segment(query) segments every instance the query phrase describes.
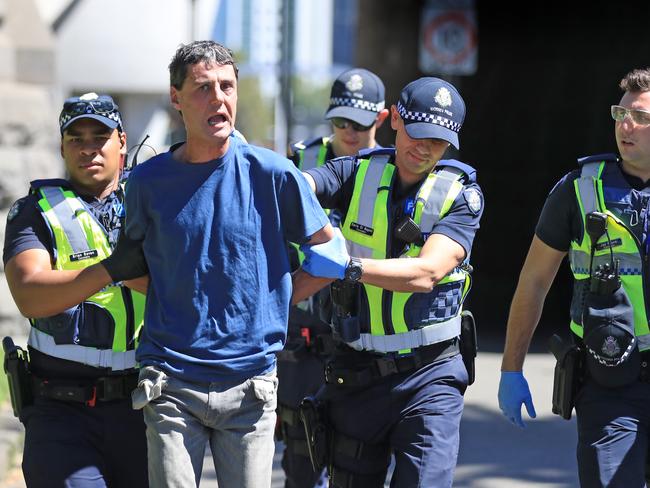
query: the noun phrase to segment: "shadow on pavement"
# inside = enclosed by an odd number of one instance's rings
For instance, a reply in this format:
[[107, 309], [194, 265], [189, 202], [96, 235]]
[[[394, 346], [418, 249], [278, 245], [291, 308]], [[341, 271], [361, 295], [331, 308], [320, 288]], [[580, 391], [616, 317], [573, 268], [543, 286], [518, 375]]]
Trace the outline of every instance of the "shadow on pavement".
[[461, 443], [454, 487], [527, 487], [541, 485], [548, 487], [578, 487], [577, 469], [575, 458], [576, 433], [575, 418], [570, 421], [564, 420], [557, 416], [526, 420], [527, 429], [521, 429], [508, 423], [499, 412], [476, 405], [466, 405], [461, 424]]

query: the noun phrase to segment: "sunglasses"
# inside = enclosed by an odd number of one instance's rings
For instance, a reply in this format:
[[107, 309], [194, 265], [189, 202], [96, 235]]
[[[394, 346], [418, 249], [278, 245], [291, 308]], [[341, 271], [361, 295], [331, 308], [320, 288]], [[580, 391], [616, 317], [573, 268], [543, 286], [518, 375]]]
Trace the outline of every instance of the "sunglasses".
[[622, 122], [626, 117], [629, 114], [631, 118], [636, 124], [641, 125], [650, 125], [650, 112], [644, 110], [634, 109], [628, 109], [624, 107], [616, 105], [611, 105], [611, 116], [615, 121]]
[[106, 100], [82, 100], [78, 101], [65, 103], [63, 106], [63, 112], [68, 115], [73, 116], [89, 113], [88, 108], [89, 106], [94, 114], [107, 115], [117, 110], [117, 106], [112, 101]]
[[370, 126], [364, 126], [348, 119], [337, 117], [333, 117], [335, 118], [330, 119], [331, 123], [338, 129], [346, 129], [350, 127], [357, 132], [365, 132], [371, 129], [375, 125], [374, 121]]

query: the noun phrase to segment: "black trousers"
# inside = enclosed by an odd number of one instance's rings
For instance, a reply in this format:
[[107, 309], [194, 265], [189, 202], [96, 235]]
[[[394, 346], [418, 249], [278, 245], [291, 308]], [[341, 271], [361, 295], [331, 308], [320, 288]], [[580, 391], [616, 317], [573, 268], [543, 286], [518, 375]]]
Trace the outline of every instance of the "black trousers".
[[109, 402], [98, 402], [94, 408], [80, 403], [59, 401], [37, 396], [34, 404], [24, 410], [21, 419], [25, 427], [25, 441], [22, 466], [27, 488], [105, 488], [148, 488], [145, 426], [141, 410], [132, 410], [130, 398]]

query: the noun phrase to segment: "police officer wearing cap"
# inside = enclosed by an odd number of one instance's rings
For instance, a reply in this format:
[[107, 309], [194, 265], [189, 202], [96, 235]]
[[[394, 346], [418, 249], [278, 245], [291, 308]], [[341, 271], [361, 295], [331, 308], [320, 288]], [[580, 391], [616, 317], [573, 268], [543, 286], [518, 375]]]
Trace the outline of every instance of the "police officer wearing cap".
[[396, 131], [395, 148], [363, 151], [358, 156], [335, 159], [305, 173], [324, 207], [338, 209], [342, 214], [342, 236], [323, 245], [302, 246], [306, 256], [302, 269], [311, 275], [339, 280], [332, 284], [335, 334], [340, 343], [326, 367], [326, 389], [320, 396], [325, 402], [331, 446], [329, 457], [331, 487], [382, 487], [392, 452], [396, 461], [391, 486], [451, 487], [459, 444], [459, 428], [468, 373], [459, 352], [462, 307], [470, 286], [468, 259], [483, 210], [483, 197], [473, 168], [459, 161], [442, 159], [449, 145], [459, 148], [458, 134], [465, 116], [465, 103], [454, 86], [442, 79], [426, 77], [407, 84], [390, 113], [391, 127]]
[[[25, 429], [22, 469], [28, 487], [148, 487], [145, 428], [142, 413], [131, 408], [131, 392], [137, 384], [135, 349], [143, 322], [144, 294], [146, 280], [105, 284], [80, 273], [110, 256], [116, 244], [124, 215], [122, 177], [127, 152], [126, 139], [118, 107], [109, 95], [88, 94], [65, 100], [60, 116], [61, 152], [68, 174], [67, 179], [32, 180], [28, 195], [15, 202], [8, 213], [3, 256], [7, 281], [16, 304], [24, 316], [29, 318], [31, 327], [28, 341], [30, 384], [24, 386], [31, 394], [33, 402], [19, 413]], [[97, 292], [85, 300], [88, 288]]]
[[646, 368], [650, 346], [650, 332], [648, 324], [648, 257], [650, 250], [648, 206], [650, 195], [650, 68], [631, 70], [619, 83], [624, 96], [610, 109], [614, 122], [614, 132], [619, 154], [602, 154], [578, 159], [579, 167], [563, 177], [551, 191], [544, 205], [511, 305], [498, 396], [500, 408], [510, 421], [522, 427], [521, 407], [525, 405], [530, 417], [536, 415], [530, 391], [523, 373], [524, 359], [542, 310], [546, 295], [566, 254], [575, 280], [570, 313], [570, 342], [580, 356], [575, 393], [569, 405], [567, 419], [575, 405], [578, 433], [577, 457], [581, 487], [644, 487], [650, 428], [650, 389]]
[[[330, 351], [331, 338], [329, 290], [325, 290], [291, 308], [286, 348], [278, 356], [278, 400], [279, 436], [285, 443], [282, 462], [286, 477], [285, 484], [287, 488], [311, 488], [317, 483], [320, 473], [315, 473], [308, 456], [304, 430], [299, 418], [298, 405], [305, 396], [315, 394], [324, 383], [323, 370], [323, 359]], [[362, 149], [379, 147], [375, 139], [376, 129], [380, 127], [388, 115], [384, 100], [385, 94], [384, 84], [378, 76], [366, 69], [356, 68], [341, 73], [331, 87], [330, 105], [324, 117], [332, 123], [333, 135], [298, 142], [291, 146], [288, 156], [300, 169], [305, 170], [322, 166], [327, 160], [343, 156], [353, 156]], [[293, 269], [297, 268], [303, 257], [297, 246], [291, 245], [290, 252]], [[329, 213], [331, 223], [337, 227], [340, 222], [340, 214], [334, 211]]]

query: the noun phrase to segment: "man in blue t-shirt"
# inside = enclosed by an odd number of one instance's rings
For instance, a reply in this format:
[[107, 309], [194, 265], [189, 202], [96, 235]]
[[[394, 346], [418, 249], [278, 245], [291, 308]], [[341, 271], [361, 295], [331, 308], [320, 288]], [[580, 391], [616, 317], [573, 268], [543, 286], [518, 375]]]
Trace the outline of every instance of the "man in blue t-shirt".
[[[230, 50], [212, 41], [198, 41], [179, 47], [170, 64], [171, 104], [182, 114], [188, 141], [142, 164], [133, 171], [126, 192], [126, 234], [130, 240], [140, 242], [151, 274], [144, 328], [137, 354], [141, 369], [139, 388], [133, 393], [134, 408], [143, 408], [148, 433], [149, 467], [151, 486], [190, 486], [199, 485], [206, 441], [210, 443], [219, 485], [243, 487], [269, 486], [271, 482], [277, 386], [275, 353], [284, 347], [292, 284], [288, 256], [284, 251], [287, 239], [300, 244], [326, 242], [334, 235], [328, 220], [299, 170], [287, 159], [271, 151], [247, 144], [232, 134], [235, 124], [237, 97], [237, 69]], [[310, 279], [304, 273], [298, 280]]]

